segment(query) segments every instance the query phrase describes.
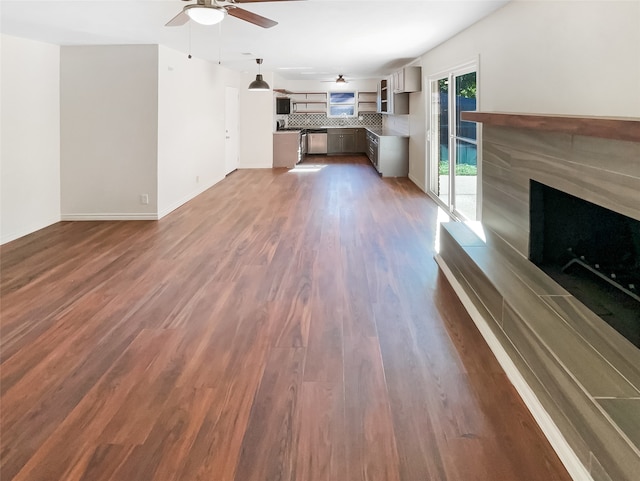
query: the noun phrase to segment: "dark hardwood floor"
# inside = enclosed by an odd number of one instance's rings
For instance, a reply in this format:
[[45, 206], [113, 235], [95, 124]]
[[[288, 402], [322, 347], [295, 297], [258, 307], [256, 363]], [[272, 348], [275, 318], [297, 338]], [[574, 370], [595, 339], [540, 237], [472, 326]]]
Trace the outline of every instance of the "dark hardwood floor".
[[158, 222], [62, 222], [1, 247], [1, 480], [6, 481], [123, 481], [170, 480], [197, 481], [569, 481], [568, 476], [433, 260], [437, 207], [407, 179], [380, 179], [362, 157], [314, 158], [300, 166], [307, 171], [240, 170]]

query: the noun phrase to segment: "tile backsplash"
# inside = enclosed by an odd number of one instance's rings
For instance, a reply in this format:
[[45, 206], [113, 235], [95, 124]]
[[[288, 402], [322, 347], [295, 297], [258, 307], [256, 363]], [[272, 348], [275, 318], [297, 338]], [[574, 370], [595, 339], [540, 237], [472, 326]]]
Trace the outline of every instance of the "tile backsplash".
[[282, 117], [286, 119], [286, 124], [288, 127], [325, 126], [333, 126], [337, 127], [348, 126], [354, 127], [363, 126], [382, 126], [382, 115], [377, 113], [367, 113], [361, 114], [362, 120], [357, 117], [353, 118], [330, 118], [325, 114], [302, 114], [298, 113], [285, 116]]

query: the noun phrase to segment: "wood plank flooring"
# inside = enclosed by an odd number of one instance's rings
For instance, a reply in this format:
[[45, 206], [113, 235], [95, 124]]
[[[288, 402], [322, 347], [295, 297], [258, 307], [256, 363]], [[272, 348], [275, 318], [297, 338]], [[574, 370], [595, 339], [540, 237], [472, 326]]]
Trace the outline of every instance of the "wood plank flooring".
[[314, 158], [300, 165], [307, 171], [240, 170], [158, 222], [62, 222], [1, 247], [1, 477], [2, 481], [172, 481], [569, 481], [568, 475], [510, 384], [433, 260], [437, 207], [407, 179], [380, 179], [363, 157]]

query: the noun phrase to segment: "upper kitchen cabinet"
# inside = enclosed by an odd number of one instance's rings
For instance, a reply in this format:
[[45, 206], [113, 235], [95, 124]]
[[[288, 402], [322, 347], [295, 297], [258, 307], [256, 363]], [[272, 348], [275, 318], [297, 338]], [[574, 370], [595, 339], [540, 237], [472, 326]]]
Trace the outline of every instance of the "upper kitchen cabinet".
[[378, 82], [377, 109], [378, 113], [386, 114], [390, 113], [391, 92], [391, 88], [390, 82], [388, 78], [383, 78]]
[[393, 76], [387, 78], [381, 79], [378, 85], [378, 113], [394, 115], [405, 115], [409, 113], [409, 93], [394, 93]]
[[421, 91], [421, 67], [415, 66], [410, 67], [405, 67], [393, 73], [392, 77], [393, 81], [393, 93], [408, 93]]

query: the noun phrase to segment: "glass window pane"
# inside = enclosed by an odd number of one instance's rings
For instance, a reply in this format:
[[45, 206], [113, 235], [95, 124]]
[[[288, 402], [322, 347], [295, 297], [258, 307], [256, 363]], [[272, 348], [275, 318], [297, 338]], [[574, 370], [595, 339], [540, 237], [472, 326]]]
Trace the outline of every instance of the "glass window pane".
[[355, 92], [329, 92], [329, 101], [328, 116], [333, 117], [339, 116], [342, 117], [355, 117], [356, 111]]
[[476, 140], [476, 131], [477, 127], [475, 122], [463, 121], [460, 117], [460, 112], [465, 111], [474, 111], [477, 109], [476, 102], [476, 71], [470, 73], [461, 75], [455, 77], [456, 99], [456, 136]]
[[332, 116], [341, 116], [339, 115], [354, 116], [355, 114], [355, 109], [354, 105], [331, 105], [329, 114]]
[[330, 104], [355, 104], [355, 92], [331, 92], [330, 95]]
[[436, 144], [438, 150], [437, 154], [438, 162], [438, 176], [437, 195], [444, 203], [449, 204], [449, 150], [448, 146], [449, 138], [448, 113], [448, 78], [443, 78], [438, 80], [437, 97], [433, 99], [435, 104], [434, 108], [436, 116], [438, 140]]
[[454, 181], [455, 187], [455, 199], [454, 203], [455, 209], [468, 220], [476, 220], [477, 190], [477, 145], [460, 140], [456, 140], [455, 174]]

